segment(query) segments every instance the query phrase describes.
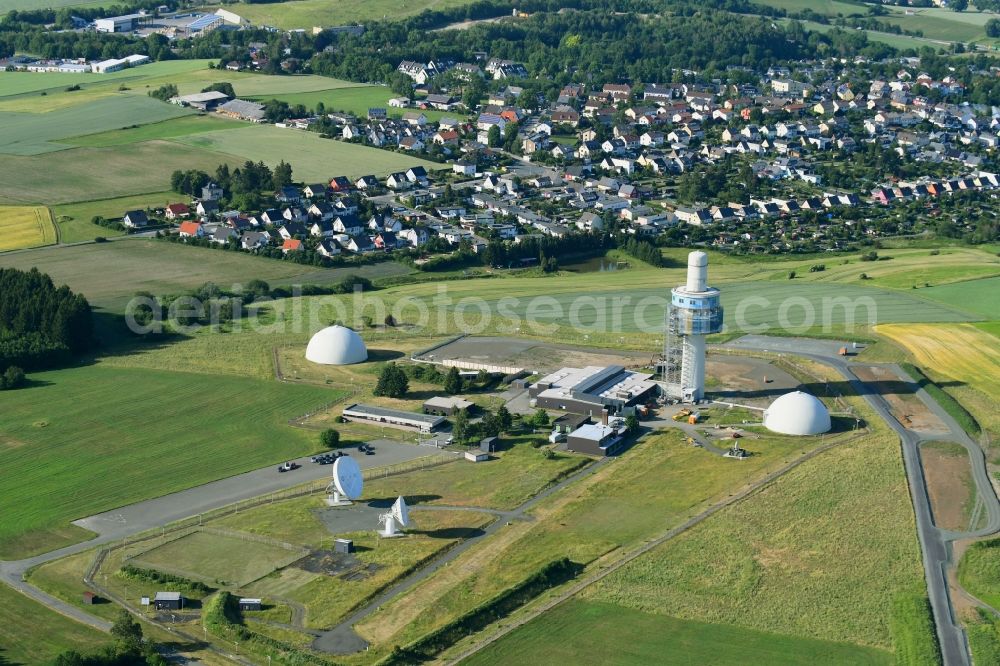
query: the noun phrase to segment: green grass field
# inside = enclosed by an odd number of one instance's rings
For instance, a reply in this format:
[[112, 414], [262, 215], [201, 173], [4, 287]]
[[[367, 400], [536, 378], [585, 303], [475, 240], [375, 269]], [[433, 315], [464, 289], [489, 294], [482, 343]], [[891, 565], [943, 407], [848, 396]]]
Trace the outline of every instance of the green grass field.
[[878, 433], [838, 448], [800, 466], [750, 498], [715, 515], [698, 526], [648, 553], [586, 590], [583, 598], [614, 603], [645, 612], [766, 631], [892, 649], [896, 638], [890, 630], [892, 601], [900, 594], [923, 588], [922, 567], [898, 444], [882, 425]]
[[62, 144], [86, 147], [108, 147], [134, 144], [152, 140], [167, 139], [220, 130], [245, 128], [247, 124], [215, 115], [200, 114], [186, 116], [129, 129], [120, 129], [83, 135], [61, 140]]
[[257, 277], [273, 284], [327, 284], [335, 282], [350, 274], [359, 275], [373, 279], [383, 276], [406, 274], [410, 268], [390, 262], [350, 268], [324, 269], [284, 261], [254, 257], [243, 253], [233, 253], [142, 239], [129, 239], [110, 243], [34, 251], [30, 253], [4, 256], [0, 261], [0, 266], [28, 269], [35, 266], [52, 277], [57, 284], [68, 284], [73, 289], [86, 295], [92, 304], [119, 312], [124, 312], [124, 306], [136, 291], [147, 290], [157, 294], [175, 293], [191, 289], [209, 281], [228, 287]]
[[54, 244], [56, 240], [56, 230], [53, 224], [52, 216], [47, 208], [39, 206], [31, 207], [23, 207], [0, 206], [0, 251], [37, 247]]
[[445, 168], [440, 165], [403, 154], [322, 138], [314, 133], [278, 128], [271, 126], [252, 126], [241, 129], [197, 134], [176, 139], [186, 144], [208, 151], [230, 154], [275, 166], [282, 159], [292, 164], [295, 179], [307, 181], [326, 180], [336, 175], [359, 176], [369, 174], [381, 175], [419, 165], [431, 170]]
[[300, 558], [303, 551], [240, 538], [203, 531], [197, 531], [183, 537], [141, 553], [129, 561], [136, 566], [154, 569], [197, 580], [213, 585], [244, 586]]
[[72, 136], [118, 129], [145, 122], [155, 122], [190, 114], [190, 110], [174, 105], [164, 103], [149, 97], [124, 95], [105, 98], [45, 113], [0, 112], [0, 152], [13, 155], [33, 155], [65, 149], [57, 141]]
[[809, 666], [813, 664], [892, 664], [891, 655], [884, 651], [847, 644], [761, 632], [724, 624], [714, 624], [673, 618], [660, 614], [647, 613], [613, 604], [572, 600], [561, 605], [463, 662], [469, 666], [489, 666], [517, 663], [596, 663], [625, 666], [652, 664], [676, 665], [703, 664], [738, 666], [746, 664], [793, 665]]
[[919, 291], [920, 296], [988, 318], [996, 318], [1000, 310], [1000, 277], [993, 277], [969, 282], [931, 287]]
[[95, 650], [109, 642], [107, 635], [78, 623], [42, 606], [4, 584], [0, 584], [0, 664], [10, 665], [51, 663], [59, 654], [68, 650], [74, 650], [85, 653]]
[[23, 554], [27, 551], [46, 551], [65, 538], [55, 534], [71, 520], [255, 468], [316, 449], [313, 436], [287, 426], [286, 420], [336, 398], [340, 394], [319, 388], [220, 376], [206, 382], [204, 376], [173, 372], [112, 368], [99, 364], [72, 369], [32, 374], [33, 385], [5, 396], [0, 421], [0, 465], [6, 471], [0, 505], [6, 518], [0, 526], [0, 558]]
[[265, 25], [284, 29], [309, 28], [316, 26], [327, 26], [384, 19], [401, 18], [419, 13], [427, 9], [442, 9], [468, 4], [469, 0], [406, 0], [400, 3], [393, 3], [386, 0], [346, 0], [333, 4], [319, 0], [294, 0], [269, 6], [254, 4], [236, 3], [225, 8], [249, 19], [254, 25]]
[[4, 176], [0, 183], [0, 196], [17, 202], [55, 204], [137, 195], [149, 192], [160, 192], [169, 187], [171, 173], [176, 170], [198, 169], [213, 173], [219, 164], [226, 163], [237, 166], [245, 160], [168, 141], [150, 141], [131, 145], [102, 148], [81, 148], [29, 156], [4, 156]]
[[[366, 117], [369, 107], [385, 107], [389, 99], [398, 96], [385, 86], [358, 86], [311, 92], [300, 92], [258, 95], [254, 98], [263, 101], [273, 98], [281, 100], [293, 105], [301, 104], [310, 109], [315, 109], [318, 103], [322, 102], [328, 111], [342, 111], [354, 113], [360, 117]], [[444, 117], [460, 117], [458, 113], [430, 109], [421, 111], [432, 121], [437, 121]], [[404, 110], [390, 108], [387, 113], [391, 117], [402, 117]]]
[[1000, 539], [990, 539], [971, 544], [966, 551], [959, 565], [958, 573], [961, 584], [969, 593], [995, 608], [1000, 607]]

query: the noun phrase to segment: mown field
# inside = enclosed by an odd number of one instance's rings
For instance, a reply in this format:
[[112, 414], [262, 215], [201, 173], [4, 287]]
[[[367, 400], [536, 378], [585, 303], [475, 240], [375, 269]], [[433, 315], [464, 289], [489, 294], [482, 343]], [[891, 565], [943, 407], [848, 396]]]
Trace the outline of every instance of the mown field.
[[160, 122], [148, 124], [133, 128], [94, 133], [62, 140], [60, 143], [83, 147], [106, 147], [126, 145], [161, 139], [169, 139], [207, 132], [245, 128], [246, 124], [241, 122], [224, 118], [217, 115], [200, 114], [185, 116]]
[[468, 4], [469, 0], [406, 0], [397, 4], [386, 0], [346, 0], [333, 4], [320, 0], [294, 0], [270, 5], [236, 3], [225, 8], [250, 20], [253, 24], [270, 26], [284, 29], [309, 28], [316, 26], [328, 26], [385, 19], [401, 18], [419, 13], [427, 9], [441, 9]]
[[[313, 110], [321, 101], [328, 111], [342, 111], [354, 113], [360, 117], [366, 117], [369, 107], [386, 107], [389, 99], [398, 96], [385, 86], [356, 85], [356, 86], [312, 92], [300, 92], [258, 95], [254, 99], [265, 101], [272, 98], [284, 101], [292, 105], [301, 104]], [[430, 109], [421, 111], [432, 121], [437, 121], [444, 117], [458, 118], [461, 114]], [[405, 113], [403, 109], [387, 108], [389, 117], [400, 117]]]
[[471, 666], [490, 666], [517, 663], [595, 663], [626, 666], [641, 666], [652, 663], [668, 665], [711, 664], [718, 666], [742, 666], [746, 664], [767, 664], [776, 666], [836, 664], [892, 664], [891, 655], [879, 650], [852, 645], [756, 631], [730, 625], [683, 620], [600, 602], [570, 600], [461, 663]]
[[170, 185], [170, 176], [174, 170], [199, 169], [211, 173], [223, 162], [237, 167], [246, 160], [167, 141], [149, 141], [132, 145], [103, 148], [79, 148], [30, 156], [10, 155], [4, 157], [4, 176], [0, 181], [0, 196], [16, 202], [58, 204], [137, 195], [149, 192], [160, 192]]
[[0, 463], [6, 479], [0, 491], [0, 511], [7, 517], [0, 526], [0, 558], [48, 550], [66, 540], [65, 526], [69, 521], [146, 498], [158, 496], [316, 450], [314, 436], [287, 426], [287, 420], [334, 399], [340, 394], [327, 389], [221, 376], [206, 381], [204, 376], [176, 372], [111, 368], [100, 363], [72, 369], [32, 374], [30, 387], [6, 395], [0, 419]]
[[201, 133], [175, 139], [181, 142], [207, 151], [223, 153], [257, 161], [263, 161], [273, 167], [282, 159], [292, 164], [295, 179], [307, 181], [324, 181], [336, 175], [359, 176], [370, 174], [381, 175], [419, 165], [431, 170], [444, 168], [441, 165], [404, 154], [323, 138], [314, 133], [268, 126], [253, 126], [235, 130]]
[[963, 283], [951, 284], [932, 287], [919, 292], [921, 296], [973, 313], [981, 317], [993, 319], [997, 317], [1000, 312], [1000, 277], [995, 277]]
[[42, 606], [4, 584], [0, 584], [0, 663], [7, 665], [51, 663], [59, 654], [68, 650], [83, 652], [93, 651], [109, 642], [108, 635], [80, 624]]
[[151, 240], [131, 239], [101, 244], [37, 251], [27, 254], [9, 255], [0, 259], [0, 266], [28, 269], [35, 266], [52, 277], [57, 284], [66, 284], [87, 296], [92, 304], [118, 312], [124, 312], [124, 306], [136, 291], [147, 290], [157, 294], [175, 293], [188, 290], [210, 281], [228, 288], [258, 278], [277, 284], [329, 284], [351, 274], [374, 278], [381, 276], [403, 274], [409, 271], [407, 267], [390, 262], [353, 268], [324, 269], [278, 260], [254, 257], [243, 253], [232, 253], [204, 248], [196, 248]]
[[56, 231], [52, 221], [52, 217], [47, 208], [39, 206], [31, 207], [26, 206], [22, 207], [0, 206], [0, 251], [37, 247], [54, 244], [56, 240]]
[[191, 114], [191, 110], [144, 96], [118, 96], [104, 98], [43, 113], [33, 113], [0, 111], [0, 152], [11, 155], [36, 155], [65, 149], [57, 141], [68, 137], [123, 128], [142, 123], [152, 123]]

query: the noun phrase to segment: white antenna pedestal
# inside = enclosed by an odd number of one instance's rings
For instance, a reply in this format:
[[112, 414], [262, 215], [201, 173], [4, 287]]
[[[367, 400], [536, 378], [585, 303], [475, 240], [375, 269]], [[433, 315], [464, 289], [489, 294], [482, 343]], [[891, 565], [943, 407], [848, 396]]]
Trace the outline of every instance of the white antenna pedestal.
[[328, 495], [325, 501], [327, 506], [334, 507], [353, 506], [353, 502], [334, 488], [329, 488], [328, 486], [327, 491]]
[[380, 516], [380, 521], [382, 524], [382, 529], [378, 530], [378, 535], [383, 538], [396, 538], [405, 536], [405, 534], [399, 531], [396, 519], [391, 513], [387, 513]]

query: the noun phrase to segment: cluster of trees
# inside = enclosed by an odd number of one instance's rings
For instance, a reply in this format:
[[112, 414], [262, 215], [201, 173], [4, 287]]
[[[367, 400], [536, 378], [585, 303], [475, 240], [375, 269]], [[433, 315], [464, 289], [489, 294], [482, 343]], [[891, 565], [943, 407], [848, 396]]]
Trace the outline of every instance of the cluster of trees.
[[541, 257], [563, 259], [569, 256], [590, 256], [601, 254], [614, 247], [614, 242], [610, 235], [598, 232], [589, 232], [585, 233], [572, 234], [559, 238], [551, 236], [532, 236], [524, 239], [517, 245], [509, 244], [497, 239], [491, 240], [480, 255], [482, 263], [489, 266], [502, 267], [511, 267], [521, 264], [532, 263]]
[[495, 413], [485, 409], [480, 421], [476, 423], [471, 423], [465, 410], [459, 410], [452, 419], [452, 436], [456, 444], [467, 444], [476, 442], [485, 437], [495, 437], [511, 430], [514, 422], [514, 417], [505, 406], [501, 406]]
[[659, 248], [649, 241], [630, 237], [619, 244], [619, 248], [631, 256], [652, 266], [659, 267], [664, 265], [662, 254]]
[[16, 388], [24, 383], [23, 371], [55, 367], [65, 363], [74, 355], [89, 349], [93, 343], [93, 334], [90, 305], [82, 295], [74, 294], [67, 286], [56, 287], [49, 276], [34, 268], [26, 272], [15, 269], [0, 269], [0, 388]]
[[213, 176], [201, 170], [174, 171], [171, 176], [170, 186], [173, 191], [199, 197], [202, 188], [210, 182], [214, 182], [221, 187], [234, 207], [243, 210], [252, 210], [259, 209], [263, 201], [263, 193], [275, 191], [293, 183], [293, 173], [291, 165], [282, 160], [273, 170], [263, 162], [254, 163], [248, 159], [243, 166], [230, 171], [228, 164], [220, 165]]
[[162, 101], [166, 102], [172, 98], [179, 96], [179, 91], [176, 85], [168, 83], [163, 85], [156, 89], [148, 93], [149, 96]]
[[142, 626], [126, 609], [121, 609], [110, 631], [114, 643], [92, 654], [81, 654], [73, 649], [58, 656], [53, 663], [54, 666], [166, 666], [169, 662], [157, 652], [155, 644], [144, 640]]
[[395, 363], [389, 362], [381, 371], [373, 393], [376, 396], [399, 398], [404, 397], [409, 389], [409, 380], [404, 370]]

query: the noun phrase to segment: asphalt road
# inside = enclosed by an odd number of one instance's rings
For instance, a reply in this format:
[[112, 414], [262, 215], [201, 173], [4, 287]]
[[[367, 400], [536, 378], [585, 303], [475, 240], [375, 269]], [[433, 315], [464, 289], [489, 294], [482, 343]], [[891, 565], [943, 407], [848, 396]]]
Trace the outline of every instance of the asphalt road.
[[[896, 420], [883, 396], [871, 389], [851, 371], [852, 361], [838, 355], [839, 343], [764, 336], [744, 336], [722, 347], [799, 355], [834, 367], [900, 437], [903, 456], [923, 560], [928, 591], [943, 659], [945, 666], [968, 666], [971, 662], [967, 638], [955, 615], [948, 584], [947, 572], [951, 566], [951, 542], [961, 538], [986, 536], [1000, 531], [1000, 504], [987, 474], [984, 452], [925, 390], [917, 385], [898, 365], [863, 363], [867, 366], [880, 365], [893, 371], [901, 381], [913, 385], [914, 394], [948, 427], [948, 434], [928, 436], [907, 429]], [[946, 440], [961, 444], [968, 450], [974, 481], [988, 515], [988, 524], [983, 528], [969, 532], [943, 531], [934, 525], [919, 449], [921, 441]]]

